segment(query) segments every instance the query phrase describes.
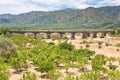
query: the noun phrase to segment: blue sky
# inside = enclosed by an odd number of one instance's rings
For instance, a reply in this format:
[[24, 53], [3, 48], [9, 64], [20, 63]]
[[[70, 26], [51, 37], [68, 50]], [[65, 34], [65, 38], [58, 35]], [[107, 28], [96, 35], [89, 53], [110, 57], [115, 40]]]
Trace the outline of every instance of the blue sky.
[[0, 0], [0, 14], [6, 14], [10, 13], [13, 14], [17, 14], [33, 11], [52, 11], [64, 9], [69, 8], [80, 9], [84, 9], [88, 7], [96, 7], [111, 6], [116, 6], [120, 5], [120, 0]]

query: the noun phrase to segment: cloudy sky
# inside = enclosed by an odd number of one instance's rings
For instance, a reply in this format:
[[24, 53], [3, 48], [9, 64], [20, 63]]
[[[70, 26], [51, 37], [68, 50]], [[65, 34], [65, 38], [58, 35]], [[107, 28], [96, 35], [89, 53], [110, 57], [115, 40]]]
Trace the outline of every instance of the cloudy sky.
[[35, 11], [51, 11], [64, 9], [69, 8], [79, 9], [83, 9], [91, 6], [95, 7], [110, 6], [116, 6], [120, 5], [120, 0], [0, 0], [0, 14], [5, 14], [9, 13], [14, 14], [18, 14], [26, 12]]

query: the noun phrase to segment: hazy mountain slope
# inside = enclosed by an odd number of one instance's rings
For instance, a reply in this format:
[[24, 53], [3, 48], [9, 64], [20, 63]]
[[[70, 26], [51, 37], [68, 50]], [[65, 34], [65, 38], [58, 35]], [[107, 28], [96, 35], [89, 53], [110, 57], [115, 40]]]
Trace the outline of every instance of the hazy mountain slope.
[[26, 29], [87, 29], [85, 28], [92, 29], [100, 29], [104, 28], [109, 29], [109, 28], [120, 27], [118, 26], [117, 26], [120, 21], [120, 6], [115, 6], [111, 7], [107, 7], [95, 8], [91, 7], [84, 9], [81, 10], [77, 9], [68, 9], [57, 11], [41, 12], [43, 11], [34, 11], [27, 13], [25, 13], [17, 15], [6, 14], [0, 15], [0, 24], [1, 26], [16, 27], [20, 27]]

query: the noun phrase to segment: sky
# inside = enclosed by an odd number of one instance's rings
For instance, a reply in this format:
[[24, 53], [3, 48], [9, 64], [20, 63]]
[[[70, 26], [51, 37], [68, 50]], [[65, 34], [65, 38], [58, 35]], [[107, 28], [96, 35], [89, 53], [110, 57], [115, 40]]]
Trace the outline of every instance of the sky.
[[84, 9], [88, 7], [94, 7], [98, 8], [96, 7], [112, 6], [116, 6], [120, 5], [120, 0], [0, 0], [0, 14], [17, 14], [24, 13], [32, 11], [51, 11], [60, 10], [68, 8], [79, 9]]

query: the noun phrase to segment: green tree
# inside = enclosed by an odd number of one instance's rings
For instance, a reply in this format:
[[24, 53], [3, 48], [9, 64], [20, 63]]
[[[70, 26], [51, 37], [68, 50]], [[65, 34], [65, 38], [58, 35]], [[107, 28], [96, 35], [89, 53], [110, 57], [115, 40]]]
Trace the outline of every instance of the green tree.
[[7, 35], [9, 31], [9, 29], [7, 28], [1, 27], [0, 30], [0, 35]]

